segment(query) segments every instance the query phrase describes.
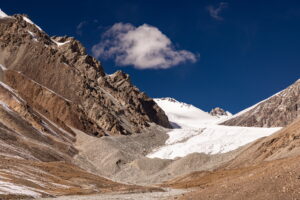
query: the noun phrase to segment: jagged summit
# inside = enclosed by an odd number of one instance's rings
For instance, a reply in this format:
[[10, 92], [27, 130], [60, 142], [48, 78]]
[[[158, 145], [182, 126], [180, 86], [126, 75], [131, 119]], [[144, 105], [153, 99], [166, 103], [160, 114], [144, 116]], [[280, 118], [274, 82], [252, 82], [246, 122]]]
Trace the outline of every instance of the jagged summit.
[[[171, 128], [167, 117], [155, 102], [131, 83], [129, 75], [119, 71], [107, 77], [100, 62], [86, 53], [84, 46], [78, 41], [71, 37], [49, 36], [38, 26], [31, 21], [28, 16], [17, 14], [9, 17], [1, 11], [0, 22], [0, 159], [0, 185], [4, 185], [0, 190], [0, 199], [14, 199], [76, 194], [88, 194], [98, 192], [108, 192], [114, 189], [126, 191], [132, 191], [142, 187], [130, 186], [114, 182], [83, 170], [87, 161], [77, 143], [81, 136], [97, 141], [105, 141], [94, 137], [121, 135], [128, 135], [147, 132], [150, 129], [155, 129], [155, 135], [163, 127]], [[103, 148], [101, 152], [108, 152], [116, 149], [99, 145], [94, 148]], [[117, 163], [108, 159], [104, 162]], [[117, 159], [118, 155], [114, 154], [112, 159]]]
[[[121, 72], [117, 72], [113, 75], [107, 77], [100, 62], [87, 54], [85, 49], [81, 43], [72, 37], [49, 36], [43, 31], [26, 16], [17, 14], [8, 19], [0, 24], [0, 64], [7, 68], [3, 74], [1, 80], [18, 92], [28, 103], [32, 107], [48, 117], [52, 117], [89, 134], [100, 136], [105, 135], [140, 133], [142, 129], [149, 127], [150, 123], [156, 123], [165, 127], [170, 127], [168, 119], [164, 113], [152, 99], [132, 85], [129, 76]], [[56, 106], [55, 100], [51, 101], [45, 99], [45, 92], [52, 92], [52, 99], [59, 98], [63, 101], [65, 101], [65, 105], [60, 107]], [[61, 116], [56, 114], [60, 112], [64, 113]], [[37, 92], [38, 87], [42, 88]]]
[[232, 114], [230, 112], [226, 111], [219, 107], [217, 107], [213, 109], [210, 111], [210, 114], [213, 116], [219, 117], [228, 116], [232, 116]]

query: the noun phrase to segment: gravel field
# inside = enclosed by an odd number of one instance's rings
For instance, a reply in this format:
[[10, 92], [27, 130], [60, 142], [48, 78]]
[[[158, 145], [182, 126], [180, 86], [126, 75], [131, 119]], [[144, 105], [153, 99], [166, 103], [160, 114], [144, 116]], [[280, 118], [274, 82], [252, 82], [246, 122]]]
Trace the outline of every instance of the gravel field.
[[169, 197], [182, 194], [189, 191], [185, 190], [173, 189], [166, 189], [165, 188], [166, 192], [162, 192], [142, 193], [122, 194], [102, 194], [92, 195], [82, 196], [78, 195], [74, 196], [65, 196], [54, 198], [42, 198], [38, 200], [154, 200], [173, 199]]

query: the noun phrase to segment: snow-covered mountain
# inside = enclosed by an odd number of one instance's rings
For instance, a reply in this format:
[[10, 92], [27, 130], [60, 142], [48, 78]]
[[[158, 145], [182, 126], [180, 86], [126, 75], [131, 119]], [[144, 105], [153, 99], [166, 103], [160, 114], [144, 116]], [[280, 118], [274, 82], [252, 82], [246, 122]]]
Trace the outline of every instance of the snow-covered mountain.
[[[181, 126], [168, 132], [169, 137], [165, 145], [153, 151], [148, 157], [152, 158], [173, 159], [177, 157], [183, 157], [194, 152], [210, 154], [225, 153], [234, 150], [259, 138], [270, 135], [282, 128], [269, 128], [247, 127], [217, 125], [222, 121], [227, 119], [223, 117], [221, 119], [217, 116], [213, 116], [192, 105], [179, 102], [171, 98], [163, 98], [161, 99], [155, 99], [156, 103], [164, 110], [172, 124]], [[226, 117], [230, 119], [230, 116]]]
[[9, 16], [0, 9], [0, 18], [8, 17]]
[[185, 104], [187, 103], [180, 102], [172, 98], [166, 97], [168, 98], [157, 98], [153, 100], [164, 110], [168, 117], [174, 128], [185, 127], [197, 127], [201, 124], [206, 124], [217, 123], [215, 122], [219, 120], [219, 118], [208, 113], [190, 104]]

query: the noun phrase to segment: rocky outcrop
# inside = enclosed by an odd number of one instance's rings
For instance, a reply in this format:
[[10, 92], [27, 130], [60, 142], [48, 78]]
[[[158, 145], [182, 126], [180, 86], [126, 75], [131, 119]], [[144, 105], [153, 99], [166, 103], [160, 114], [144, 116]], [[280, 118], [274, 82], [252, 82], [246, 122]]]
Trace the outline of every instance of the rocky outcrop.
[[231, 112], [230, 114], [229, 112], [222, 109], [222, 108], [217, 107], [213, 109], [210, 111], [210, 114], [213, 116], [220, 117], [227, 116], [231, 116]]
[[155, 123], [168, 128], [171, 127], [165, 114], [152, 99], [132, 85], [129, 76], [120, 71], [110, 75], [106, 75], [99, 61], [87, 54], [85, 49], [80, 42], [71, 37], [50, 37], [36, 25], [29, 21], [25, 15], [14, 15], [13, 17], [1, 19], [0, 28], [0, 64], [3, 66], [0, 74], [0, 79], [18, 92], [26, 101], [29, 105], [33, 107], [39, 112], [55, 121], [63, 121], [68, 125], [79, 129], [89, 134], [98, 136], [122, 134], [127, 135], [135, 133], [139, 133], [151, 123]]
[[261, 102], [253, 106], [242, 112], [235, 115], [230, 119], [224, 122], [223, 125], [236, 126], [259, 127], [285, 127], [296, 119], [300, 116], [300, 79], [284, 90]]

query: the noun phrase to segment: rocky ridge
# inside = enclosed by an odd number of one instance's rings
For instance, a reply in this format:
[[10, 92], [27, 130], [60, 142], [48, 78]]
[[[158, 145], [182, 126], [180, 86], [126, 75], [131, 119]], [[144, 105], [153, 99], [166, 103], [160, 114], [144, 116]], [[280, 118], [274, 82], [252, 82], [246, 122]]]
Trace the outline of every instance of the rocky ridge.
[[289, 124], [293, 122], [296, 118], [300, 116], [300, 80], [297, 81], [287, 88], [282, 91], [259, 103], [235, 115], [228, 120], [222, 123], [223, 125], [234, 126], [260, 127], [284, 127]]
[[[28, 18], [24, 15], [14, 15], [13, 17], [7, 18], [3, 18], [0, 27], [0, 64], [7, 70], [2, 70], [1, 76], [1, 80], [9, 85], [23, 95], [30, 94], [25, 99], [31, 106], [35, 106], [41, 113], [50, 117], [59, 117], [61, 121], [66, 121], [73, 126], [76, 124], [77, 128], [89, 134], [98, 136], [122, 134], [126, 135], [141, 132], [142, 129], [149, 127], [149, 123], [156, 123], [165, 127], [170, 127], [167, 117], [151, 98], [133, 86], [128, 75], [120, 71], [110, 75], [106, 75], [100, 63], [95, 59], [87, 54], [85, 49], [80, 42], [71, 37], [50, 37], [32, 22], [28, 22]], [[66, 102], [64, 106], [59, 108], [53, 105], [53, 101], [46, 101], [44, 97], [45, 92], [37, 92], [47, 90], [52, 92], [52, 97]], [[28, 82], [28, 84], [22, 84], [19, 82]], [[72, 113], [73, 117], [66, 112]], [[63, 116], [57, 115], [60, 112]]]

